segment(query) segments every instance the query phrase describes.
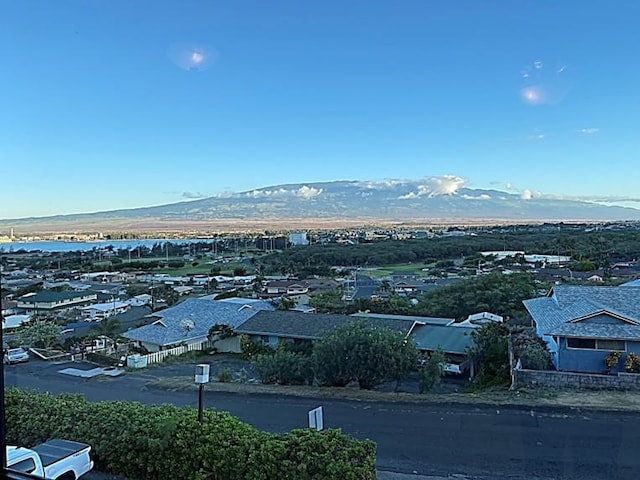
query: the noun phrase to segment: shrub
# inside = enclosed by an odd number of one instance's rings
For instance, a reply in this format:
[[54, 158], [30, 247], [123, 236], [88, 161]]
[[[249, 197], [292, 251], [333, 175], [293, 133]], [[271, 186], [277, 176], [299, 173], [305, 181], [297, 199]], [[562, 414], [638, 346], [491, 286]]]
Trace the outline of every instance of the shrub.
[[361, 321], [353, 321], [332, 330], [314, 345], [312, 357], [316, 376], [322, 385], [345, 386], [355, 379], [361, 389], [370, 389], [387, 380], [399, 380], [407, 375], [416, 365], [418, 358], [418, 351], [414, 342], [405, 338], [403, 334], [384, 328], [372, 327]]
[[606, 371], [609, 371], [616, 367], [619, 362], [621, 355], [621, 353], [617, 351], [613, 352], [611, 352], [606, 356], [604, 361], [605, 365]]
[[640, 373], [640, 356], [637, 354], [632, 352], [627, 355], [624, 364], [624, 368], [626, 372], [631, 373]]
[[218, 381], [224, 383], [229, 383], [233, 380], [233, 375], [230, 369], [226, 368], [221, 370], [218, 373]]
[[421, 394], [426, 393], [439, 384], [444, 374], [444, 365], [446, 361], [445, 354], [441, 351], [434, 351], [426, 361], [420, 370], [419, 379], [419, 391]]
[[312, 480], [375, 479], [375, 444], [370, 441], [358, 441], [335, 430], [319, 432], [310, 429], [296, 430], [280, 436], [259, 431], [224, 412], [205, 410], [202, 423], [197, 422], [197, 411], [192, 408], [180, 408], [172, 405], [150, 406], [122, 401], [90, 403], [80, 395], [57, 396], [27, 392], [10, 387], [6, 392], [7, 441], [11, 444], [29, 446], [57, 437], [86, 443], [92, 446], [96, 468], [131, 478], [152, 478], [156, 480], [191, 479], [259, 480], [280, 479]]
[[259, 340], [255, 339], [251, 339], [248, 335], [240, 335], [240, 348], [243, 358], [250, 360], [252, 360], [256, 358], [260, 355], [268, 354], [273, 352], [273, 349], [265, 345]]
[[284, 385], [296, 385], [311, 384], [313, 380], [313, 371], [311, 361], [309, 356], [304, 355], [282, 350], [278, 350], [272, 355], [259, 355], [253, 363], [254, 368], [260, 377], [263, 383], [274, 383]]

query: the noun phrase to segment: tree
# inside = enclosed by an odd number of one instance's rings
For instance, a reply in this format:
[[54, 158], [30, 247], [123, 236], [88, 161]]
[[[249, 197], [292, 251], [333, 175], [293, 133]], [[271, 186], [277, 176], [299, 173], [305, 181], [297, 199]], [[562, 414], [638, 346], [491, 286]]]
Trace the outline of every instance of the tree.
[[285, 311], [295, 307], [297, 303], [295, 299], [287, 297], [282, 297], [280, 302], [278, 306], [278, 310], [283, 310]]
[[512, 332], [513, 346], [514, 354], [515, 358], [520, 360], [522, 367], [526, 369], [544, 370], [549, 369], [551, 362], [551, 355], [548, 349], [546, 342], [536, 335], [533, 328], [524, 328], [524, 329]]
[[121, 321], [114, 316], [111, 316], [100, 321], [96, 325], [92, 326], [90, 330], [93, 335], [98, 336], [103, 336], [115, 341], [119, 336], [122, 331]]
[[18, 333], [17, 338], [21, 346], [32, 348], [49, 348], [60, 345], [60, 338], [61, 338], [59, 326], [50, 321], [37, 320], [31, 322], [27, 325]]
[[282, 349], [278, 349], [271, 355], [258, 355], [252, 364], [260, 377], [263, 383], [274, 383], [282, 385], [298, 385], [311, 384], [313, 380], [313, 371], [310, 357], [300, 353], [295, 353]]
[[508, 326], [501, 322], [490, 322], [477, 329], [472, 333], [473, 341], [472, 345], [469, 350], [469, 356], [477, 370], [476, 377], [473, 379], [475, 384], [482, 387], [486, 386], [505, 385], [509, 382], [510, 375], [508, 353], [508, 342], [509, 330]]
[[385, 381], [402, 379], [415, 367], [418, 357], [418, 351], [414, 342], [400, 333], [382, 328], [369, 326], [360, 320], [344, 324], [325, 335], [315, 346], [312, 357], [316, 376], [321, 384], [336, 386], [345, 386], [352, 381], [357, 381], [360, 389], [370, 389]]
[[242, 276], [246, 275], [247, 272], [245, 267], [243, 266], [238, 266], [234, 268], [233, 273], [234, 276]]
[[463, 319], [472, 314], [487, 311], [512, 318], [524, 315], [526, 311], [522, 301], [537, 296], [537, 291], [540, 287], [534, 283], [533, 277], [528, 274], [517, 274], [505, 275], [501, 273], [494, 273], [459, 281], [450, 286], [440, 288], [434, 291], [420, 296], [417, 308], [420, 314], [427, 316], [453, 317], [457, 319]]
[[421, 394], [429, 392], [431, 390], [440, 383], [444, 373], [444, 366], [446, 362], [445, 354], [439, 350], [432, 353], [425, 362], [420, 370], [419, 379], [419, 391]]

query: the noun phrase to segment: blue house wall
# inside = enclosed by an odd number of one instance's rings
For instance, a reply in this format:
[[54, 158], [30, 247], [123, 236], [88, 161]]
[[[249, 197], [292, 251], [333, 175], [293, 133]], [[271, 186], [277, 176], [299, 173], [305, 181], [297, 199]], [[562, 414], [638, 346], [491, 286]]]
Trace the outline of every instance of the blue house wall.
[[[582, 349], [568, 348], [566, 338], [560, 337], [558, 343], [557, 362], [556, 366], [558, 370], [571, 372], [594, 373], [606, 373], [605, 361], [605, 357], [612, 352], [603, 350]], [[624, 371], [624, 362], [628, 353], [633, 353], [640, 354], [640, 342], [636, 341], [626, 341], [626, 351], [621, 352], [621, 356], [617, 366], [610, 370], [613, 372], [619, 372]]]

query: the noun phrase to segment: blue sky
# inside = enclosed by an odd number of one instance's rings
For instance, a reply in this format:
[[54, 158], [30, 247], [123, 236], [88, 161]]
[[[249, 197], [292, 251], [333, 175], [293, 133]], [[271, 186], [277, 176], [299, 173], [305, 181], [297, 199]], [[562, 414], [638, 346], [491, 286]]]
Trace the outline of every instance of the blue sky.
[[173, 1], [77, 0], [53, 1], [9, 0], [3, 4], [0, 38], [3, 65], [0, 80], [0, 162], [4, 168], [0, 199], [0, 218], [96, 211], [177, 202], [189, 197], [255, 189], [278, 184], [341, 180], [415, 179], [444, 175], [463, 177], [466, 186], [555, 196], [639, 198], [637, 180], [640, 176], [640, 63], [638, 59], [640, 3], [635, 0], [605, 1], [532, 1], [326, 0], [315, 2], [295, 0]]

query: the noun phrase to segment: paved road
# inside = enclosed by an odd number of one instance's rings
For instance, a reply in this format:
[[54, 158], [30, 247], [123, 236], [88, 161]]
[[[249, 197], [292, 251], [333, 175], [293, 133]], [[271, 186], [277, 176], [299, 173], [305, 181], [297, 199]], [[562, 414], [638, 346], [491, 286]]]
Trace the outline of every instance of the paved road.
[[[640, 415], [624, 413], [581, 412], [562, 409], [529, 410], [514, 408], [499, 409], [484, 407], [453, 405], [425, 405], [324, 400], [258, 395], [248, 395], [206, 392], [205, 405], [229, 412], [261, 429], [278, 432], [305, 426], [308, 410], [322, 404], [325, 411], [325, 426], [338, 427], [358, 438], [370, 438], [378, 443], [378, 466], [380, 470], [412, 474], [481, 479], [618, 479], [635, 478], [640, 470], [640, 455], [636, 455], [640, 433]], [[169, 403], [196, 406], [196, 395], [189, 392], [170, 392], [147, 388], [145, 374], [130, 374], [114, 379], [83, 379], [65, 376], [55, 372], [69, 365], [56, 366], [33, 363], [8, 367], [5, 384], [60, 393], [73, 391], [84, 394], [89, 400], [130, 400], [152, 404]]]

